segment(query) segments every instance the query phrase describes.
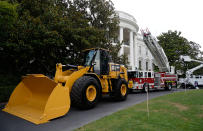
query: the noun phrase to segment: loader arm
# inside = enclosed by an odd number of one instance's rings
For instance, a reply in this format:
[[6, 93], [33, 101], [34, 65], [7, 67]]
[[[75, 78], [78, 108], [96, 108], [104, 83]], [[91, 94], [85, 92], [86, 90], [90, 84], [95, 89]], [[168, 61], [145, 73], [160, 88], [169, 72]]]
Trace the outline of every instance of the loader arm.
[[76, 71], [73, 71], [71, 74], [67, 75], [63, 75], [62, 66], [64, 65], [60, 64], [57, 64], [56, 66], [56, 70], [55, 79], [54, 77], [55, 82], [61, 83], [65, 83], [65, 88], [69, 89], [69, 92], [71, 92], [72, 87], [74, 83], [77, 79], [81, 77], [89, 71], [90, 67], [88, 66], [80, 69]]

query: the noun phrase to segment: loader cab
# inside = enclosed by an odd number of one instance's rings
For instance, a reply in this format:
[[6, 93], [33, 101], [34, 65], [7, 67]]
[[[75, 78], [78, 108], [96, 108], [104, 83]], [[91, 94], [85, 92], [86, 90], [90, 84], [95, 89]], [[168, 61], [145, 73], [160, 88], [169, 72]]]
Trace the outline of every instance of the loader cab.
[[111, 59], [107, 50], [103, 49], [93, 49], [85, 51], [84, 58], [84, 66], [88, 66], [92, 67], [94, 73], [98, 74], [99, 75], [108, 75], [109, 73], [109, 62], [111, 62]]

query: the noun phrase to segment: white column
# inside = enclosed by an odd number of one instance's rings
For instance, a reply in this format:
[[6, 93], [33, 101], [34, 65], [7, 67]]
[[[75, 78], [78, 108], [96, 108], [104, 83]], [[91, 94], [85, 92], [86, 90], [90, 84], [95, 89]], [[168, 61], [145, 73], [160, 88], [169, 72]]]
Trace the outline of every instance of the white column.
[[134, 61], [133, 54], [134, 50], [133, 45], [133, 31], [130, 31], [130, 64], [132, 68], [133, 71], [134, 69]]
[[[123, 27], [120, 27], [120, 35], [119, 33], [120, 37], [119, 35], [120, 40], [120, 44], [123, 40]], [[124, 49], [122, 44], [121, 47], [121, 48], [119, 52], [119, 56], [123, 55], [124, 53]]]
[[150, 68], [152, 72], [153, 70], [153, 62], [151, 58], [150, 60]]
[[145, 72], [146, 68], [146, 60], [147, 59], [143, 58], [142, 65], [142, 70], [144, 70]]
[[135, 33], [134, 42], [134, 61], [135, 65], [134, 66], [138, 68], [136, 69], [140, 68], [138, 66], [139, 61], [138, 60], [139, 56], [138, 58], [138, 42], [136, 34]]

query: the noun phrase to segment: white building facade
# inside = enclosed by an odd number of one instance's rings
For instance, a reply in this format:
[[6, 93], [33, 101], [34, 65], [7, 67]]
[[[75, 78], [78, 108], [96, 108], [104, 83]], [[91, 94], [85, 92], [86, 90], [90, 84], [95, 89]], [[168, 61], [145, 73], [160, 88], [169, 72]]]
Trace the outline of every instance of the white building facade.
[[135, 18], [131, 15], [122, 11], [116, 11], [119, 16], [120, 22], [119, 27], [119, 31], [118, 40], [123, 43], [120, 50], [119, 55], [121, 55], [125, 54], [128, 58], [129, 65], [128, 66], [128, 70], [134, 70], [138, 69], [143, 70], [153, 70], [153, 58], [150, 52], [147, 47], [143, 41], [143, 39], [142, 35], [138, 33], [139, 29], [139, 27]]

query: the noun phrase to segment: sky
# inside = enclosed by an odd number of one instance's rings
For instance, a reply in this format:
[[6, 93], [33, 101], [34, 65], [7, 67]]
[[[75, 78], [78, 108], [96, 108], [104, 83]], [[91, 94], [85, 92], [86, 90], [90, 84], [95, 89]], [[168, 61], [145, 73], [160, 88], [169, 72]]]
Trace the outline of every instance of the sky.
[[115, 9], [118, 10], [123, 11], [130, 14], [134, 16], [141, 30], [142, 29], [148, 28], [152, 34], [152, 35], [157, 36], [161, 34], [162, 32], [166, 32], [169, 30], [175, 31], [174, 30], [180, 31], [182, 32], [182, 36], [189, 40], [189, 41], [193, 41], [201, 45], [201, 49], [203, 52], [203, 0], [111, 0], [114, 4]]

